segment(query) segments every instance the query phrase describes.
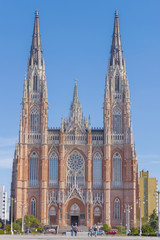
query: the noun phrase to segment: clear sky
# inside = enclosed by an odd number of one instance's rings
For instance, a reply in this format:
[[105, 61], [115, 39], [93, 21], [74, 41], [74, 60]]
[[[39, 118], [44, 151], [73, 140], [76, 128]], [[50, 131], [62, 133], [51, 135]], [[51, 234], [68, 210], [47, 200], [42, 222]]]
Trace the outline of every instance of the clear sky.
[[104, 89], [107, 64], [110, 54], [115, 9], [119, 10], [121, 38], [128, 75], [129, 81], [131, 101], [134, 140], [136, 144], [139, 166], [139, 170], [149, 170], [151, 176], [156, 177], [160, 183], [160, 13], [160, 0], [154, 0], [150, 1], [144, 0], [116, 0], [54, 0], [50, 1], [30, 0], [5, 0], [7, 1], [0, 0], [0, 103], [0, 184], [4, 184], [10, 196], [11, 171], [15, 145], [18, 140], [19, 124], [25, 71], [27, 70], [27, 60], [29, 56], [34, 22], [34, 12], [38, 8], [40, 16], [40, 26], [43, 55], [45, 60], [49, 102], [49, 127], [60, 127], [61, 116], [68, 117], [70, 104], [73, 96], [74, 78], [78, 78], [78, 84], [79, 98], [82, 105], [82, 110], [85, 117], [91, 116], [91, 123], [92, 127], [103, 127], [103, 111]]

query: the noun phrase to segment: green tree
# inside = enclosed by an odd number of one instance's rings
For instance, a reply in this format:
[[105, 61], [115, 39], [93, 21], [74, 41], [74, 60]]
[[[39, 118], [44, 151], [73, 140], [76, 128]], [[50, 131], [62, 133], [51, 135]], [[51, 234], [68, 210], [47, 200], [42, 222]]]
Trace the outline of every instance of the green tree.
[[37, 228], [40, 222], [40, 220], [34, 217], [36, 216], [32, 215], [25, 215], [24, 222], [25, 222], [25, 226], [28, 228], [29, 225], [31, 228]]
[[142, 226], [142, 233], [148, 233], [153, 232], [153, 231], [152, 227], [148, 224], [146, 224]]
[[104, 233], [105, 232], [109, 232], [110, 230], [110, 229], [107, 224], [103, 224]]
[[14, 222], [13, 225], [13, 230], [17, 230], [15, 231], [20, 230], [21, 230], [21, 227], [18, 223]]
[[158, 217], [156, 213], [156, 210], [154, 209], [152, 214], [150, 215], [149, 219], [149, 223], [152, 228], [154, 232], [158, 230]]

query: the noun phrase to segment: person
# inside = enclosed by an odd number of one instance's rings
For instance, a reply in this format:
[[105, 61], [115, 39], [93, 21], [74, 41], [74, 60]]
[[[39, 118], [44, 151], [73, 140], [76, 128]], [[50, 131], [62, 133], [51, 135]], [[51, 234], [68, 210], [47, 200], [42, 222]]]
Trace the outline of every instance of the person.
[[72, 223], [71, 230], [71, 236], [73, 236], [73, 225]]
[[77, 224], [75, 224], [74, 229], [75, 236], [77, 236], [78, 228], [77, 229]]
[[88, 236], [91, 236], [92, 238], [92, 225], [91, 227], [90, 225], [89, 230]]
[[94, 227], [95, 237], [97, 237], [97, 227], [96, 223]]

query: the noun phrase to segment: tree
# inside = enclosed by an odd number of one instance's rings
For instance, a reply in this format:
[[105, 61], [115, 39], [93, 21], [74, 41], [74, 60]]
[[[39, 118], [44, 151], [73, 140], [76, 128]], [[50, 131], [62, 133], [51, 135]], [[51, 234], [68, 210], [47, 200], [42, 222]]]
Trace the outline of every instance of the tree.
[[148, 233], [153, 232], [153, 231], [152, 227], [148, 224], [146, 224], [142, 226], [142, 233]]
[[154, 209], [152, 214], [151, 214], [149, 218], [150, 218], [149, 221], [150, 226], [151, 226], [154, 232], [158, 230], [158, 217], [156, 213], [156, 210]]
[[33, 226], [33, 228], [37, 228], [40, 222], [40, 220], [34, 217], [36, 216], [33, 215], [25, 215], [24, 222], [25, 222], [25, 226], [28, 228], [29, 225], [32, 229]]

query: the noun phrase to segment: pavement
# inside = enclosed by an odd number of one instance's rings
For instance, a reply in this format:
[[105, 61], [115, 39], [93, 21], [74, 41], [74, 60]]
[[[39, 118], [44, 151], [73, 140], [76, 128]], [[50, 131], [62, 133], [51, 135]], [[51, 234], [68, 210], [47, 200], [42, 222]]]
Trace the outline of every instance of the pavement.
[[34, 234], [31, 234], [27, 235], [0, 235], [0, 240], [16, 240], [14, 239], [21, 240], [19, 239], [25, 240], [29, 240], [27, 239], [34, 240], [44, 240], [42, 239], [49, 240], [51, 239], [56, 240], [61, 240], [59, 239], [66, 240], [74, 240], [79, 239], [84, 240], [88, 239], [105, 240], [103, 239], [110, 240], [144, 240], [160, 240], [160, 237], [144, 237], [136, 236], [138, 237], [130, 236], [131, 237], [125, 236], [101, 236], [94, 238], [96, 237], [91, 237], [85, 236], [87, 237], [81, 236], [71, 236], [53, 235], [46, 235], [42, 234], [38, 235], [39, 234], [32, 235]]

